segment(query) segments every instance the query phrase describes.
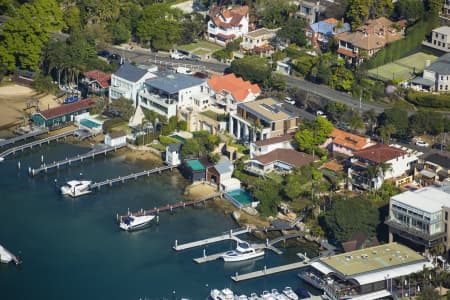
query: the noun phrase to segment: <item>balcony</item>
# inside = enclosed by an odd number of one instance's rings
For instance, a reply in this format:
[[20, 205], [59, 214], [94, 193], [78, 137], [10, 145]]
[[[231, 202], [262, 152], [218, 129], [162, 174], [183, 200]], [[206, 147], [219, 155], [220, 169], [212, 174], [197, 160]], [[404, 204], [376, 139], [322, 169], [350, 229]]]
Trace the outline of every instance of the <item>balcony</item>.
[[431, 246], [435, 244], [447, 234], [443, 232], [430, 235], [430, 234], [422, 231], [413, 227], [408, 226], [392, 218], [391, 218], [385, 222], [390, 228], [392, 232], [400, 235], [404, 238], [408, 239], [412, 241], [417, 242], [426, 246]]

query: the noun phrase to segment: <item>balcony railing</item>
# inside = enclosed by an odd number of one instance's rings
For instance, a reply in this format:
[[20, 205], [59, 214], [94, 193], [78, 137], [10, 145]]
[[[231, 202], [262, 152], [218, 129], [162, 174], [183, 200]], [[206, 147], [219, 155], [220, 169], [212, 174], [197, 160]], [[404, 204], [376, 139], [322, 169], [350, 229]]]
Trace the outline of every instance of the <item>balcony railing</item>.
[[399, 222], [392, 218], [384, 222], [389, 226], [399, 231], [405, 232], [413, 236], [418, 237], [424, 240], [429, 241], [436, 240], [445, 236], [446, 234], [447, 233], [443, 232], [432, 234], [427, 233], [413, 227], [408, 226], [405, 224]]

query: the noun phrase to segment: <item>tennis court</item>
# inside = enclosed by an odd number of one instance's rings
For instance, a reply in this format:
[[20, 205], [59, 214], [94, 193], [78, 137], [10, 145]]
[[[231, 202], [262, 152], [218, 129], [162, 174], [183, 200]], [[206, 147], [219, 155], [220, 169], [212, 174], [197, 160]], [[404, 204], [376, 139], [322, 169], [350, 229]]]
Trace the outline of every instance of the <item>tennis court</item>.
[[371, 76], [385, 81], [390, 80], [405, 80], [409, 79], [414, 76], [414, 73], [421, 73], [425, 67], [426, 62], [428, 59], [431, 63], [435, 61], [438, 57], [434, 55], [420, 52], [414, 54], [397, 60], [391, 63], [386, 64], [382, 66], [369, 70], [368, 72]]

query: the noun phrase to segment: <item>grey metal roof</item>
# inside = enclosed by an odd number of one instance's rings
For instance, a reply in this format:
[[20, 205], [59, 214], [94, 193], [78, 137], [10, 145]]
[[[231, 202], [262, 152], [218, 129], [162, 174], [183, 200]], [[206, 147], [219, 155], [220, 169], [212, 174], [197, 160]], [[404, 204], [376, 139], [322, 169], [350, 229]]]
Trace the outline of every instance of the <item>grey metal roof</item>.
[[139, 68], [130, 64], [126, 63], [125, 63], [113, 74], [116, 76], [122, 78], [131, 82], [136, 82], [140, 80], [146, 73], [147, 75], [147, 70]]
[[432, 71], [434, 71], [436, 73], [445, 75], [450, 74], [450, 53], [448, 53], [440, 57], [434, 62], [429, 66], [425, 68], [425, 70]]
[[418, 76], [411, 80], [411, 83], [419, 85], [428, 86], [434, 86], [435, 83], [432, 80], [423, 78], [423, 77]]
[[233, 172], [233, 165], [231, 161], [225, 161], [227, 162], [220, 163], [215, 165], [214, 167], [219, 174], [224, 174], [228, 173]]
[[192, 76], [178, 73], [159, 73], [158, 78], [146, 80], [146, 85], [156, 89], [161, 90], [169, 94], [173, 94], [178, 92], [181, 90], [199, 85], [206, 81], [202, 79]]
[[174, 151], [180, 152], [182, 143], [172, 143], [167, 146], [167, 151], [172, 152], [176, 152]]

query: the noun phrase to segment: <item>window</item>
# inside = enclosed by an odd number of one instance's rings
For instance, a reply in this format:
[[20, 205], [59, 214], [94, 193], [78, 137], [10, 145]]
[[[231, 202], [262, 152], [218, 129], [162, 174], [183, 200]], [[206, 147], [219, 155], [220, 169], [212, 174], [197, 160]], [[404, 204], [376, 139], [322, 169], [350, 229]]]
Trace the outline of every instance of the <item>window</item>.
[[447, 222], [448, 218], [448, 211], [445, 211], [445, 219]]
[[441, 46], [441, 42], [439, 40], [438, 44], [439, 48]]
[[275, 128], [275, 122], [273, 122], [272, 125], [272, 129], [274, 132]]

